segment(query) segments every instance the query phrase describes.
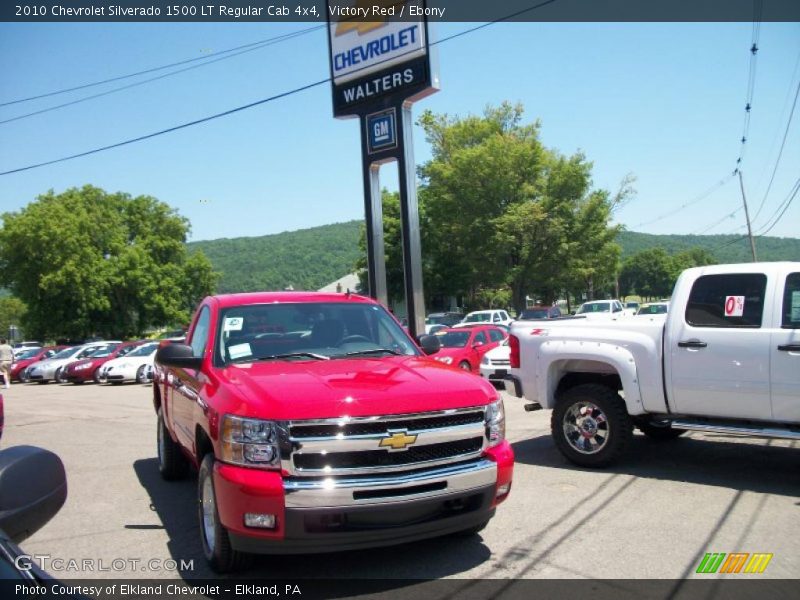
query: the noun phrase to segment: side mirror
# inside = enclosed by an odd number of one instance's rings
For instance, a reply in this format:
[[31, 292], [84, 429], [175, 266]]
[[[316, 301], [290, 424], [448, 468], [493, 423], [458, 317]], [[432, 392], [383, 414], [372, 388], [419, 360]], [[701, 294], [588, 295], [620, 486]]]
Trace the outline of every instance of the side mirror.
[[31, 446], [16, 446], [0, 451], [0, 527], [13, 542], [18, 543], [29, 537], [47, 523], [62, 508], [67, 496], [67, 483], [63, 463], [57, 455], [49, 451]]
[[191, 346], [179, 343], [173, 343], [162, 346], [158, 349], [155, 356], [155, 362], [167, 366], [179, 368], [199, 370], [202, 363], [202, 358], [194, 356]]
[[480, 341], [476, 341], [472, 346], [475, 350], [476, 349], [484, 345], [484, 343]]
[[418, 343], [421, 348], [426, 355], [431, 355], [437, 353], [441, 349], [441, 345], [439, 340], [436, 336], [430, 335], [422, 335], [418, 337]]

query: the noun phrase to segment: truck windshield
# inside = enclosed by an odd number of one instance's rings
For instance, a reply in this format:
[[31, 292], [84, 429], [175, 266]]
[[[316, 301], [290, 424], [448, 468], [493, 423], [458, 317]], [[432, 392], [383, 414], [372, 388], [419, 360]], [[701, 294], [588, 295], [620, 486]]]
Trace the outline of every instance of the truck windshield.
[[389, 355], [419, 355], [418, 349], [399, 325], [382, 307], [369, 303], [341, 302], [301, 302], [246, 305], [226, 308], [221, 312], [218, 328], [215, 360], [222, 365], [239, 362], [270, 361], [308, 361], [350, 358], [378, 358]]
[[611, 312], [611, 304], [608, 302], [594, 302], [592, 303], [584, 303], [579, 309], [576, 314], [584, 314], [602, 312]]
[[491, 313], [474, 313], [468, 315], [464, 320], [465, 323], [491, 322]]

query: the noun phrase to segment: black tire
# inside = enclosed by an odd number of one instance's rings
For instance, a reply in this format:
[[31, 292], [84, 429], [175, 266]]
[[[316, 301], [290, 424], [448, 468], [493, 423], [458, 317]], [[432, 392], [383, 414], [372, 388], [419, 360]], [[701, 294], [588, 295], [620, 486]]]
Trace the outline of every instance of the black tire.
[[103, 383], [103, 380], [101, 376], [101, 371], [102, 367], [98, 367], [94, 372], [93, 375], [93, 379], [95, 383], [99, 385], [99, 384]]
[[469, 362], [465, 360], [460, 362], [458, 366], [463, 370], [471, 372], [472, 368]]
[[[213, 480], [213, 469], [215, 458], [213, 453], [208, 453], [203, 459], [198, 474], [197, 500], [199, 524], [201, 543], [204, 555], [211, 569], [218, 574], [232, 573], [246, 568], [250, 563], [252, 556], [232, 549], [228, 532], [219, 520], [219, 515], [216, 505], [216, 499]], [[206, 513], [209, 519], [208, 527], [213, 533], [213, 539], [210, 544], [206, 530]], [[208, 490], [204, 497], [204, 488], [208, 485]], [[208, 504], [209, 492], [212, 503]]]
[[28, 383], [30, 382], [30, 378], [28, 374], [27, 373], [27, 368], [24, 368], [19, 374], [19, 381], [22, 383]]
[[688, 430], [682, 429], [674, 428], [668, 423], [659, 424], [652, 422], [637, 422], [636, 427], [649, 438], [656, 441], [668, 441], [673, 440], [684, 434]]
[[180, 479], [184, 477], [188, 471], [189, 463], [177, 443], [173, 441], [164, 423], [160, 408], [157, 414], [157, 455], [160, 475], [164, 480], [171, 481]]
[[147, 383], [147, 378], [146, 380], [145, 373], [146, 365], [142, 364], [137, 370], [135, 377], [136, 383], [141, 384]]
[[67, 383], [67, 379], [64, 377], [63, 372], [64, 371], [63, 367], [57, 369], [54, 375], [54, 380], [55, 382], [60, 384], [65, 383]]
[[[614, 462], [625, 452], [631, 441], [633, 429], [633, 422], [626, 409], [624, 402], [616, 391], [602, 384], [582, 384], [565, 391], [558, 400], [551, 416], [551, 431], [557, 448], [570, 462], [583, 467], [598, 468], [608, 466]], [[573, 423], [575, 412], [579, 414], [583, 421]], [[574, 430], [569, 433], [565, 430], [570, 426]]]

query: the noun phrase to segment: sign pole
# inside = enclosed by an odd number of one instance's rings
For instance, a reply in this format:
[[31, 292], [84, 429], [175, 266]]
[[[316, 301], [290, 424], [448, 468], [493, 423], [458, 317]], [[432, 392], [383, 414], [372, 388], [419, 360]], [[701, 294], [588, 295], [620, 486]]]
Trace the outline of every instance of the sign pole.
[[411, 103], [402, 102], [397, 108], [401, 116], [398, 120], [399, 151], [397, 155], [399, 176], [399, 186], [403, 247], [404, 278], [409, 329], [412, 336], [416, 337], [425, 332], [425, 312], [422, 270], [421, 247], [415, 166], [413, 151], [412, 131], [413, 121]]
[[[380, 165], [398, 160], [404, 280], [409, 333], [415, 337], [424, 332], [425, 313], [419, 220], [412, 136], [413, 122], [411, 108], [413, 103], [439, 90], [439, 78], [435, 62], [431, 57], [425, 0], [398, 0], [380, 17], [332, 19], [331, 14], [340, 14], [340, 5], [352, 7], [355, 0], [328, 0], [328, 35], [334, 117], [339, 118], [358, 117], [361, 129], [362, 165], [366, 229], [369, 295], [388, 306], [382, 212], [382, 201], [379, 178]], [[412, 13], [412, 7], [420, 19], [391, 18]]]

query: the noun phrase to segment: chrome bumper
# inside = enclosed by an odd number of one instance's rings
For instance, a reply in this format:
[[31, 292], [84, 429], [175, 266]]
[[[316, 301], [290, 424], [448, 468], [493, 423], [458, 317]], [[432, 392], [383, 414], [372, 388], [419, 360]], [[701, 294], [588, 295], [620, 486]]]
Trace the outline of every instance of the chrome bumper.
[[440, 497], [494, 485], [497, 479], [497, 467], [495, 462], [487, 459], [479, 459], [468, 463], [446, 466], [409, 474], [400, 474], [380, 477], [374, 476], [335, 479], [331, 478], [309, 480], [305, 478], [288, 478], [284, 479], [285, 507], [290, 508], [317, 508], [385, 504], [427, 498]]

